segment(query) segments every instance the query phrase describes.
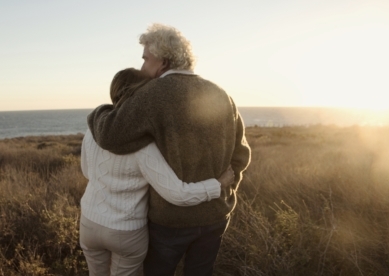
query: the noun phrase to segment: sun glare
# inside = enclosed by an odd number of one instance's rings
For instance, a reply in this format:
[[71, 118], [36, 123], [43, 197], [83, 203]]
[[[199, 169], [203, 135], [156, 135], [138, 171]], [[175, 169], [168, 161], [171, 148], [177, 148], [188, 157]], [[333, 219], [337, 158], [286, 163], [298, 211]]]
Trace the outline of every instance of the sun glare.
[[389, 19], [375, 20], [380, 11], [374, 11], [364, 15], [364, 20], [352, 18], [346, 23], [330, 30], [310, 36], [291, 45], [286, 45], [270, 58], [270, 66], [277, 72], [293, 80], [301, 94], [302, 105], [309, 106], [324, 106], [337, 107], [360, 108], [374, 110], [389, 110], [389, 105], [386, 100], [386, 95], [389, 91], [389, 84], [387, 80], [389, 73]]

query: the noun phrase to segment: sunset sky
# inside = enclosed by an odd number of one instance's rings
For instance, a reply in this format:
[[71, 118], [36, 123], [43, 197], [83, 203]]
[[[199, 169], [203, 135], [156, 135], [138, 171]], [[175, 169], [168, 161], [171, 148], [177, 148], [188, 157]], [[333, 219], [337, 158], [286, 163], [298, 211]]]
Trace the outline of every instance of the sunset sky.
[[176, 0], [154, 1], [77, 1], [73, 0], [63, 1], [12, 1], [0, 0], [0, 111], [16, 110], [65, 109], [93, 108], [103, 103], [109, 103], [109, 85], [116, 72], [127, 67], [141, 68], [143, 47], [138, 43], [139, 36], [153, 21], [177, 27], [190, 41], [197, 59], [196, 73], [224, 88], [234, 99], [238, 106], [326, 106], [389, 109], [389, 104], [385, 97], [389, 92], [389, 0], [327, 0], [323, 1], [305, 0], [242, 0], [238, 1], [222, 0], [201, 0], [186, 2]]

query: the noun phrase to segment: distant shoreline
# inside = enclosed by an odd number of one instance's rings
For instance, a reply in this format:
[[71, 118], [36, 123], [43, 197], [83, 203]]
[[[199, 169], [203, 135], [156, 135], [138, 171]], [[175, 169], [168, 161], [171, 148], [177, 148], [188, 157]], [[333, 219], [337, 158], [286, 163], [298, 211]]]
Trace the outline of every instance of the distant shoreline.
[[[389, 112], [389, 107], [386, 109], [376, 109], [356, 107], [340, 107], [320, 106], [237, 106], [238, 110], [240, 109], [251, 108], [272, 109], [276, 108], [277, 109], [281, 108], [284, 109], [315, 109], [338, 110], [349, 110], [360, 111], [379, 112], [377, 113], [384, 112]], [[41, 112], [64, 111], [68, 111], [89, 110], [91, 111], [95, 109], [93, 108], [66, 108], [62, 109], [44, 109], [22, 110], [0, 110], [0, 113], [15, 112]]]
[[[246, 127], [256, 126], [263, 127], [311, 126], [320, 125], [336, 125], [342, 127], [357, 125], [363, 126], [367, 125], [376, 126], [389, 126], [389, 111], [367, 111], [352, 109], [331, 108], [295, 107], [239, 107], [238, 109]], [[23, 111], [5, 111], [0, 112], [0, 139], [18, 137], [48, 135], [63, 135], [81, 133], [85, 133], [87, 127], [87, 117], [93, 109], [67, 109], [65, 110], [45, 110]]]
[[[328, 125], [324, 125], [316, 124], [318, 125], [300, 126], [284, 126], [280, 127], [262, 126], [245, 126], [246, 132], [249, 131], [254, 130], [257, 128], [262, 128], [271, 130], [272, 129], [296, 130], [303, 129], [311, 130], [326, 129], [330, 129], [332, 130], [337, 129], [341, 130], [342, 129], [359, 129], [363, 130], [372, 129], [383, 129], [387, 128], [389, 131], [389, 126], [367, 126], [369, 125], [363, 126], [358, 125], [346, 126]], [[68, 138], [72, 137], [74, 138], [86, 135], [82, 132], [77, 132], [79, 133], [59, 134], [35, 135], [20, 136], [5, 138], [0, 138], [0, 141], [9, 140], [14, 140], [19, 141], [24, 140], [43, 140], [54, 137], [57, 138]]]

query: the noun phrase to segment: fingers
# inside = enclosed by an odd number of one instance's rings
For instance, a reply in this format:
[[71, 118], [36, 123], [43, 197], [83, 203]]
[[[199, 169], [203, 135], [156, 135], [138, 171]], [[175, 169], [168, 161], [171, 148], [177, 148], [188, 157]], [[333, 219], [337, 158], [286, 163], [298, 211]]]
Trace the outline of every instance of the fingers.
[[235, 180], [235, 174], [231, 166], [231, 164], [226, 170], [221, 177], [221, 178], [218, 179], [221, 184], [221, 185], [223, 188], [227, 188], [234, 184]]
[[229, 183], [232, 185], [234, 182], [235, 176], [234, 172], [231, 167], [232, 166], [229, 166], [228, 171], [230, 175], [230, 179]]
[[228, 170], [229, 170], [229, 173], [230, 171], [232, 175], [235, 176], [234, 172], [231, 166], [230, 166]]

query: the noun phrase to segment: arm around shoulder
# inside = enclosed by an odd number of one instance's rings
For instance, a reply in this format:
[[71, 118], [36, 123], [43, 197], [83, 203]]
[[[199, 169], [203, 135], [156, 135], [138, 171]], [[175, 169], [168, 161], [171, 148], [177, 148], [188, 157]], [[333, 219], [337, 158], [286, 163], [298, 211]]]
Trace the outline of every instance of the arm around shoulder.
[[149, 115], [147, 111], [147, 107], [141, 101], [140, 103], [138, 97], [135, 96], [128, 99], [118, 108], [114, 108], [113, 105], [101, 105], [91, 112], [88, 116], [88, 126], [97, 144], [102, 148], [116, 154], [125, 154], [134, 152], [142, 148], [152, 142], [153, 138], [151, 135], [153, 130]]

